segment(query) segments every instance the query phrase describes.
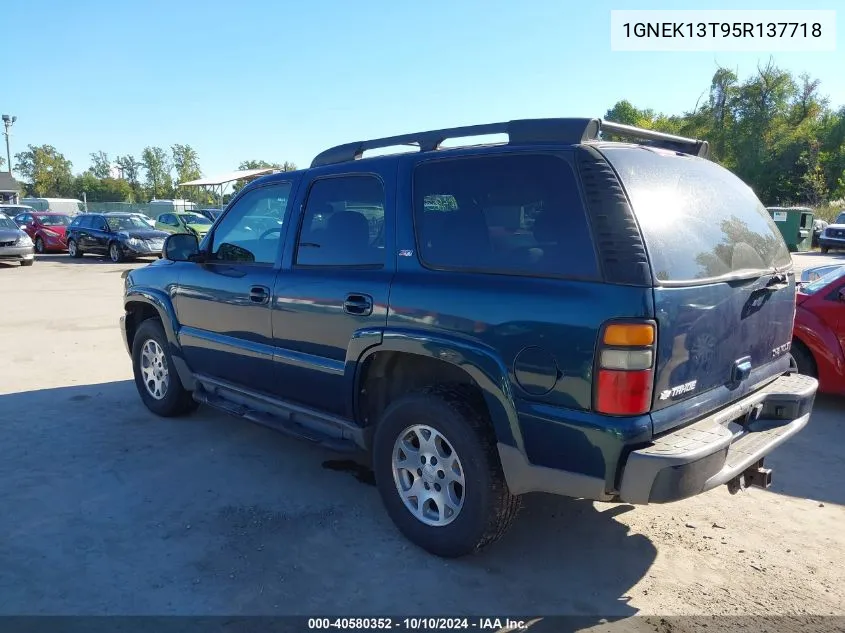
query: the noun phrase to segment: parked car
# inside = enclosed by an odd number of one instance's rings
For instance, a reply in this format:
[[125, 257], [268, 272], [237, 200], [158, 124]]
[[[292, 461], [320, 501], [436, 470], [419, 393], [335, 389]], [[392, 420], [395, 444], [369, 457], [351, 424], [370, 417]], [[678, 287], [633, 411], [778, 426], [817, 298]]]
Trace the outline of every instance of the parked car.
[[168, 234], [151, 228], [147, 223], [130, 213], [109, 213], [107, 214], [84, 214], [74, 218], [67, 231], [67, 248], [71, 257], [78, 258], [87, 253], [106, 255], [114, 262], [119, 262], [125, 259], [149, 256], [161, 257], [164, 240]]
[[212, 208], [204, 208], [202, 209], [198, 209], [196, 212], [201, 214], [211, 221], [213, 223], [222, 213], [224, 209]]
[[[161, 416], [181, 415], [200, 402], [336, 450], [367, 451], [387, 514], [409, 540], [440, 557], [475, 552], [501, 537], [516, 516], [521, 494], [536, 491], [596, 500], [643, 504], [675, 501], [726, 484], [733, 493], [746, 485], [768, 486], [772, 477], [762, 460], [808, 423], [818, 382], [797, 372], [789, 354], [796, 293], [793, 263], [780, 232], [750, 187], [706, 157], [707, 143], [590, 119], [521, 120], [344, 144], [319, 154], [308, 169], [272, 174], [251, 182], [239, 192], [201, 244], [193, 234], [173, 234], [165, 241], [165, 259], [126, 273], [121, 324], [139, 395], [148, 409]], [[506, 144], [440, 149], [444, 139], [507, 133]], [[360, 158], [365, 150], [414, 143], [420, 152]], [[642, 145], [598, 140], [601, 132], [644, 140]]]
[[819, 238], [824, 231], [829, 225], [829, 223], [823, 220], [819, 219], [815, 219], [813, 225], [812, 246], [815, 247], [819, 246]]
[[67, 249], [66, 236], [66, 230], [73, 219], [67, 214], [55, 213], [24, 212], [15, 216], [14, 220], [30, 237], [34, 242], [35, 252], [41, 254], [51, 251], [63, 251]]
[[159, 215], [155, 223], [155, 229], [171, 233], [191, 233], [196, 235], [200, 240], [205, 236], [212, 224], [210, 220], [202, 214], [193, 212], [172, 212]]
[[10, 218], [0, 213], [0, 261], [16, 261], [20, 262], [21, 266], [31, 266], [34, 262], [34, 246], [32, 241], [28, 235]]
[[832, 223], [828, 225], [820, 235], [818, 242], [822, 253], [827, 253], [831, 250], [845, 250], [845, 211], [842, 211]]
[[34, 210], [32, 207], [24, 205], [16, 204], [0, 204], [0, 213], [9, 217], [13, 218], [21, 213], [28, 212], [33, 212]]
[[840, 265], [815, 280], [801, 286], [796, 296], [796, 312], [792, 348], [792, 353], [802, 374], [818, 378], [820, 392], [845, 395], [845, 266]]

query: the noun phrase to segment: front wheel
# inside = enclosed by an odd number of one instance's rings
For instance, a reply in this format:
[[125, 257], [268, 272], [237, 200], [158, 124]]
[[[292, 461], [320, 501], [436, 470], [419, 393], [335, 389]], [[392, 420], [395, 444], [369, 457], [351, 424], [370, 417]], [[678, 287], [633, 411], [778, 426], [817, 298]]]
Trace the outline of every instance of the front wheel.
[[75, 240], [70, 239], [67, 244], [69, 256], [73, 258], [78, 258], [82, 257], [83, 253], [79, 248]]
[[35, 249], [36, 253], [41, 254], [45, 253], [45, 246], [42, 238], [40, 236], [36, 238], [35, 243]]
[[122, 250], [117, 242], [112, 242], [109, 247], [109, 258], [113, 263], [117, 263], [122, 262], [124, 258]]
[[139, 327], [132, 342], [132, 351], [133, 371], [137, 389], [142, 400], [150, 411], [164, 417], [170, 417], [185, 414], [197, 406], [191, 393], [184, 388], [174, 368], [166, 335], [160, 322], [156, 319], [146, 319]]
[[827, 254], [829, 251], [829, 247], [823, 246], [822, 247], [821, 245], [820, 250], [822, 254]]
[[32, 266], [34, 263], [34, 259], [30, 259], [26, 260], [21, 260], [20, 262], [21, 266], [26, 267]]
[[499, 539], [507, 531], [519, 511], [520, 500], [508, 490], [497, 454], [494, 437], [489, 422], [470, 392], [461, 387], [436, 386], [409, 394], [394, 402], [387, 408], [376, 427], [373, 448], [373, 464], [377, 486], [389, 516], [406, 538], [431, 553], [443, 557], [456, 557], [476, 552]]

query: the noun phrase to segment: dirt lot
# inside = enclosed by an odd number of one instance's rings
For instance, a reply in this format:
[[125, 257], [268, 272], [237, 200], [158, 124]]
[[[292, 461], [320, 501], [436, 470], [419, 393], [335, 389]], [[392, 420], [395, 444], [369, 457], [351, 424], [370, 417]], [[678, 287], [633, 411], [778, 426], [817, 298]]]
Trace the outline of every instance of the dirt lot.
[[[323, 463], [337, 456], [204, 408], [188, 419], [164, 420], [147, 413], [137, 396], [116, 321], [121, 311], [121, 272], [131, 265], [47, 255], [29, 269], [0, 265], [2, 363], [0, 378], [0, 614], [433, 614], [560, 614], [618, 616], [641, 614], [845, 614], [845, 402], [820, 397], [809, 427], [772, 457], [774, 491], [753, 490], [731, 497], [724, 488], [674, 505], [633, 508], [536, 495], [526, 498], [523, 515], [506, 538], [483, 555], [445, 562], [413, 548], [397, 533], [383, 511], [375, 489], [349, 472], [328, 469]], [[816, 263], [821, 256], [802, 256], [801, 260]]]

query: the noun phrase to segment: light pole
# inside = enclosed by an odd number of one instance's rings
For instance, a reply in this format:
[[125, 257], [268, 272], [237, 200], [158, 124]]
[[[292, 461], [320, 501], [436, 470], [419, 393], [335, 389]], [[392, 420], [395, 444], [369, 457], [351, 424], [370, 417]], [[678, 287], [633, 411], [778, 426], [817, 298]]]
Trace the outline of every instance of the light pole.
[[10, 137], [10, 127], [14, 124], [16, 120], [16, 116], [11, 116], [3, 113], [2, 118], [5, 127], [5, 131], [7, 156], [7, 162], [8, 172], [11, 177], [12, 172], [11, 161], [9, 135]]

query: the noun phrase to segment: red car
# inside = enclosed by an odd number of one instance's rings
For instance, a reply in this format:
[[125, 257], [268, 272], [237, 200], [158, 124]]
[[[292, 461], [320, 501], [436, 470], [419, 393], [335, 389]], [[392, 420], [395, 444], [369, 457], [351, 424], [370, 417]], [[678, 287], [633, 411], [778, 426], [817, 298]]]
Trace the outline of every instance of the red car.
[[24, 232], [28, 234], [35, 244], [35, 253], [44, 253], [48, 251], [60, 251], [67, 250], [66, 230], [72, 219], [69, 215], [57, 213], [32, 211], [21, 213], [14, 217], [14, 220]]
[[819, 392], [845, 395], [845, 266], [842, 266], [809, 283], [799, 286], [796, 297], [796, 311], [791, 352], [798, 365], [799, 373], [817, 377], [819, 381]]

